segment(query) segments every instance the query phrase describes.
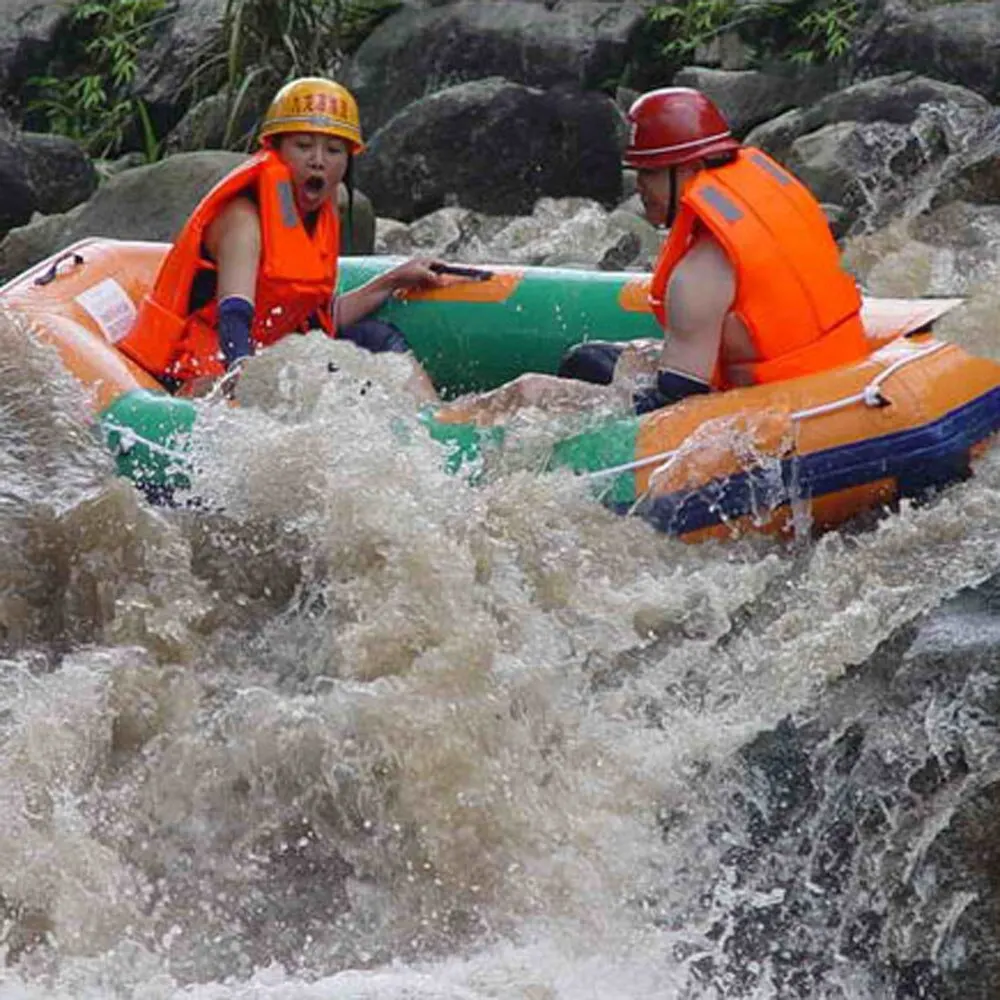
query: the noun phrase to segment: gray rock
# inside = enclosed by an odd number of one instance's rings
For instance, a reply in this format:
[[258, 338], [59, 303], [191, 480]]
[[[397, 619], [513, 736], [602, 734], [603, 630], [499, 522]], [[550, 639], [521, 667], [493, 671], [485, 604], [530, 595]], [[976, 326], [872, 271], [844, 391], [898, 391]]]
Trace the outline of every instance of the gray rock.
[[219, 152], [185, 154], [117, 174], [99, 187], [94, 196], [77, 211], [53, 217], [27, 227], [32, 232], [14, 231], [0, 245], [0, 274], [8, 278], [66, 245], [87, 236], [92, 236], [169, 242], [173, 239], [197, 203], [213, 184], [244, 159], [241, 154]]
[[[153, 164], [122, 172], [100, 187], [79, 218], [75, 229], [88, 228], [91, 234], [126, 239], [143, 239], [157, 241], [172, 241], [198, 202], [216, 182], [246, 158], [242, 154], [218, 151], [208, 151], [171, 157]], [[79, 238], [74, 230], [71, 239]]]
[[858, 53], [858, 64], [871, 74], [881, 74], [916, 68], [928, 76], [962, 85], [994, 101], [1000, 100], [1000, 1], [935, 4], [925, 7], [900, 0], [886, 0], [868, 25]]
[[989, 102], [971, 90], [910, 73], [901, 73], [861, 82], [824, 97], [810, 107], [788, 112], [753, 130], [746, 137], [746, 143], [761, 146], [779, 157], [800, 136], [832, 122], [851, 121], [862, 123], [882, 122], [903, 126], [913, 124], [928, 104], [947, 105], [958, 115], [978, 117], [990, 110]]
[[348, 66], [344, 81], [358, 97], [365, 133], [374, 132], [408, 104], [440, 89], [494, 75], [543, 90], [567, 82], [584, 89], [600, 86], [622, 74], [630, 35], [648, 5], [640, 2], [599, 2], [587, 0], [555, 5], [511, 0], [501, 3], [464, 2], [432, 7], [407, 6], [381, 24], [362, 44]]
[[28, 174], [22, 147], [15, 136], [0, 136], [0, 233], [27, 222], [37, 207], [37, 197]]
[[0, 130], [0, 234], [28, 222], [35, 211], [46, 213], [64, 211], [87, 198], [97, 186], [97, 175], [92, 163], [76, 143], [60, 136], [19, 133], [5, 119]]
[[259, 124], [273, 96], [271, 85], [250, 86], [241, 96], [239, 106], [233, 113], [226, 94], [222, 92], [205, 97], [190, 107], [165, 140], [165, 149], [169, 153], [207, 149], [237, 148], [248, 149], [253, 145]]
[[964, 201], [984, 205], [1000, 205], [1000, 138], [994, 136], [991, 141], [984, 141], [979, 148], [971, 152], [949, 178], [940, 185], [931, 202], [931, 209], [952, 201]]
[[407, 222], [452, 203], [494, 215], [528, 212], [539, 197], [587, 196], [612, 205], [621, 194], [620, 148], [616, 135], [621, 118], [612, 101], [600, 94], [558, 90], [544, 92], [498, 79], [490, 79], [456, 86], [423, 99], [406, 108], [370, 139], [367, 151], [358, 161], [358, 180], [381, 213]]
[[982, 97], [963, 88], [907, 74], [860, 83], [824, 98], [808, 109], [790, 111], [750, 132], [746, 143], [760, 146], [783, 162], [809, 185], [820, 201], [840, 205], [839, 232], [855, 233], [882, 226], [894, 217], [915, 215], [954, 197], [967, 197], [970, 190], [990, 191], [995, 158], [1000, 150], [1000, 112]]
[[836, 72], [826, 67], [809, 67], [802, 70], [790, 69], [785, 73], [767, 73], [753, 70], [731, 71], [701, 67], [688, 67], [675, 74], [674, 85], [692, 87], [705, 93], [719, 106], [735, 135], [742, 137], [754, 127], [792, 108], [810, 104], [833, 90], [836, 85]]
[[195, 81], [203, 92], [213, 93], [222, 80], [224, 71], [220, 68], [209, 74], [204, 73], [205, 52], [212, 42], [221, 36], [226, 0], [174, 0], [168, 8], [169, 18], [157, 31], [155, 42], [142, 53], [135, 91], [148, 105], [157, 122], [175, 123], [186, 109]]
[[558, 199], [541, 198], [530, 215], [517, 217], [489, 215], [458, 207], [443, 208], [408, 225], [393, 219], [378, 219], [376, 247], [379, 253], [406, 256], [416, 253], [436, 255], [471, 263], [502, 263], [612, 269], [643, 267], [659, 252], [660, 236], [650, 225], [634, 214], [618, 209], [609, 214], [597, 203], [588, 199], [571, 197]]
[[0, 19], [0, 92], [12, 87], [33, 73], [37, 73], [44, 64], [50, 51], [59, 25], [66, 16], [68, 6], [51, 0], [3, 0], [3, 15]]
[[543, 199], [535, 205], [532, 215], [513, 218], [490, 239], [483, 253], [484, 260], [535, 266], [569, 266], [589, 268], [608, 267], [612, 261], [630, 265], [642, 248], [638, 228], [624, 221], [615, 213], [609, 216], [598, 202], [582, 198]]
[[601, 270], [616, 271], [624, 270], [631, 266], [642, 251], [642, 242], [639, 236], [632, 232], [621, 232], [615, 242], [604, 250], [597, 262], [597, 268]]
[[845, 199], [855, 179], [856, 159], [849, 155], [851, 144], [858, 139], [860, 127], [854, 121], [832, 123], [796, 139], [788, 151], [787, 161], [797, 174], [813, 191], [821, 194], [823, 200], [839, 203]]
[[1000, 204], [986, 205], [952, 201], [916, 219], [912, 226], [913, 236], [942, 252], [935, 256], [930, 294], [946, 295], [967, 294], [978, 287], [995, 284], [1000, 277], [1000, 258], [997, 254], [997, 248], [1000, 244]]
[[227, 136], [229, 118], [227, 97], [220, 93], [208, 96], [189, 108], [182, 118], [165, 139], [164, 148], [168, 153], [191, 152], [208, 149], [217, 149], [226, 148], [225, 140]]
[[626, 234], [635, 240], [628, 245], [636, 247], [628, 263], [623, 268], [640, 268], [651, 269], [659, 254], [663, 242], [664, 234], [645, 219], [640, 202], [631, 206], [626, 202], [614, 210], [607, 218], [609, 230]]
[[[221, 151], [206, 152], [180, 154], [151, 165], [118, 173], [101, 185], [90, 200], [69, 213], [49, 216], [11, 231], [0, 245], [0, 278], [7, 279], [68, 244], [87, 236], [101, 236], [129, 240], [172, 241], [199, 201], [216, 182], [246, 158], [243, 154]], [[374, 249], [374, 216], [369, 199], [362, 192], [355, 192], [354, 223], [350, 248], [352, 253], [371, 253]], [[348, 250], [347, 224], [342, 207], [342, 249]], [[347, 205], [342, 192], [341, 205]]]
[[25, 157], [25, 167], [37, 200], [37, 210], [45, 214], [64, 212], [88, 199], [97, 187], [98, 175], [93, 163], [76, 142], [62, 136], [50, 134], [24, 133], [20, 138]]
[[700, 44], [694, 52], [694, 58], [700, 64], [725, 71], [745, 71], [753, 64], [753, 51], [735, 31], [725, 31], [715, 35], [708, 42]]

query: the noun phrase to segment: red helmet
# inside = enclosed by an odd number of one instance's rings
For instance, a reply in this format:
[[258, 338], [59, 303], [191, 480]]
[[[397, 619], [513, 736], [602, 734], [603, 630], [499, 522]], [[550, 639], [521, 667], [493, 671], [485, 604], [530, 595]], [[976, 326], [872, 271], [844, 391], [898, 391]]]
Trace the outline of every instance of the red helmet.
[[701, 92], [690, 88], [672, 87], [651, 91], [638, 98], [629, 109], [627, 116], [630, 127], [630, 138], [624, 157], [624, 165], [636, 169], [658, 169], [688, 164], [706, 156], [737, 150], [741, 145], [731, 134], [728, 124], [715, 104]]

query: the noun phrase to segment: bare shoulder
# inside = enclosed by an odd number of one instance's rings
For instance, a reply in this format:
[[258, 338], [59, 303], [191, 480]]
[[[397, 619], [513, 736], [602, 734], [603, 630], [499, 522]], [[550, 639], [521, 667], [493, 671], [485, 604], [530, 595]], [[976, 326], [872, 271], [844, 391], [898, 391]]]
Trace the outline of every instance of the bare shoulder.
[[702, 229], [695, 238], [683, 260], [689, 260], [694, 264], [703, 267], [710, 267], [720, 274], [734, 274], [734, 268], [725, 250], [713, 234], [707, 230]]
[[241, 196], [237, 196], [229, 201], [222, 209], [206, 230], [205, 239], [210, 249], [224, 238], [255, 240], [259, 238], [261, 227], [259, 209], [251, 199]]
[[679, 296], [689, 293], [700, 298], [709, 295], [731, 300], [736, 286], [736, 272], [725, 250], [715, 237], [706, 231], [702, 231], [696, 237], [678, 264], [671, 278], [670, 294]]

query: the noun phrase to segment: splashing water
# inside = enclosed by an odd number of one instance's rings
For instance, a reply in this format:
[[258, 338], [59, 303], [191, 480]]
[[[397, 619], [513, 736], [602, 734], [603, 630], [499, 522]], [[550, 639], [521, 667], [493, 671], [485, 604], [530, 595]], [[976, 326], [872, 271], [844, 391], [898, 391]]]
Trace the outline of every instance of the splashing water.
[[[784, 720], [831, 712], [829, 691], [903, 625], [1000, 568], [1000, 460], [987, 455], [975, 480], [872, 526], [789, 547], [765, 539], [690, 547], [604, 510], [572, 476], [511, 468], [476, 487], [442, 472], [442, 453], [420, 428], [405, 361], [310, 337], [292, 339], [247, 366], [238, 408], [204, 405], [195, 446], [197, 510], [151, 510], [113, 472], [81, 417], [85, 402], [44, 350], [4, 369], [4, 553], [0, 560], [0, 943], [0, 998], [353, 998], [429, 1000], [766, 997], [783, 995], [768, 949], [745, 960], [740, 982], [718, 972], [739, 935], [712, 930], [744, 913], [768, 914], [780, 890], [742, 882], [731, 860], [739, 801], [761, 795], [734, 763], [745, 746]], [[947, 335], [968, 345], [988, 342], [996, 303], [988, 290], [949, 320]], [[871, 966], [845, 960], [816, 997], [881, 996]], [[920, 251], [897, 234], [895, 291], [924, 292]], [[0, 318], [0, 335], [12, 345], [21, 332]]]

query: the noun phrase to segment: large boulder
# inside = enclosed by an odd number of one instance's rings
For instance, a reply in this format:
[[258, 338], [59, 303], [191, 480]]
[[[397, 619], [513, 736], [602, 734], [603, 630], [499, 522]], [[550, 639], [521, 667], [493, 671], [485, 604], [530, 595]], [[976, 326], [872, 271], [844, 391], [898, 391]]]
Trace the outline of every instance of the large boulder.
[[376, 133], [358, 164], [359, 182], [382, 213], [407, 222], [451, 203], [495, 215], [528, 213], [539, 197], [585, 196], [609, 205], [619, 200], [621, 189], [620, 144], [621, 116], [613, 102], [602, 94], [558, 88], [545, 92], [496, 78], [457, 85], [413, 103]]
[[242, 154], [215, 151], [180, 155], [149, 165], [116, 174], [99, 187], [93, 198], [80, 208], [69, 213], [50, 217], [10, 233], [0, 245], [0, 277], [9, 278], [66, 245], [88, 236], [169, 242], [173, 239], [198, 202], [217, 181], [245, 158]]
[[0, 123], [0, 235], [27, 222], [36, 211], [44, 213], [62, 212], [87, 199], [97, 186], [97, 175], [92, 163], [79, 146], [71, 140], [59, 136], [22, 133]]
[[52, 48], [57, 29], [67, 13], [67, 4], [58, 0], [4, 0], [0, 22], [0, 92], [12, 89], [27, 76], [41, 71]]
[[867, 26], [858, 54], [858, 64], [869, 74], [882, 74], [918, 68], [925, 75], [964, 86], [995, 101], [1000, 100], [1000, 0], [935, 4], [909, 3], [904, 0], [883, 0], [876, 15]]
[[[146, 102], [160, 135], [179, 120], [194, 95], [213, 92], [224, 77], [224, 68], [218, 61], [205, 58], [212, 49], [223, 48], [221, 36], [227, 0], [170, 0], [151, 32], [151, 39], [142, 48], [133, 92]], [[0, 20], [0, 93], [7, 91], [14, 95], [28, 77], [62, 71], [51, 61], [71, 45], [74, 26], [67, 16], [75, 4], [69, 0], [4, 0]]]
[[[48, 216], [10, 232], [0, 245], [0, 280], [6, 280], [70, 243], [88, 236], [102, 236], [119, 239], [169, 242], [175, 237], [199, 201], [216, 182], [246, 158], [243, 154], [223, 151], [178, 154], [155, 164], [117, 173], [99, 187], [91, 200], [65, 214]], [[341, 196], [342, 232], [342, 249], [358, 253], [373, 253], [375, 223], [371, 203], [363, 193], [355, 192], [352, 231], [346, 224], [346, 197]]]
[[35, 209], [37, 202], [26, 168], [22, 149], [11, 137], [0, 134], [0, 234], [27, 221]]
[[423, 8], [408, 6], [382, 23], [358, 49], [347, 69], [344, 81], [358, 97], [365, 132], [373, 132], [412, 101], [445, 87], [494, 75], [543, 90], [567, 82], [583, 89], [601, 86], [620, 76], [625, 64], [629, 37], [649, 3], [578, 0], [570, 4], [532, 3], [516, 0], [500, 3], [464, 2]]
[[837, 207], [842, 231], [855, 233], [879, 227], [898, 215], [917, 213], [942, 202], [941, 193], [953, 188], [954, 196], [969, 199], [967, 188], [987, 183], [971, 169], [978, 163], [981, 174], [988, 174], [1000, 150], [1000, 111], [979, 95], [963, 88], [906, 73], [864, 82], [824, 98], [808, 109], [788, 112], [750, 132], [746, 142], [764, 148], [796, 173], [823, 202]]
[[935, 208], [954, 201], [963, 201], [981, 205], [1000, 205], [1000, 137], [994, 135], [991, 142], [988, 138], [968, 155], [942, 181], [933, 194], [930, 207]]
[[179, 120], [189, 104], [192, 94], [213, 93], [223, 78], [223, 68], [206, 69], [206, 53], [221, 36], [227, 2], [223, 0], [173, 0], [168, 9], [169, 17], [157, 30], [153, 44], [147, 46], [141, 54], [139, 72], [136, 81], [136, 92], [147, 104], [161, 135]]
[[20, 138], [25, 158], [25, 167], [37, 200], [36, 210], [44, 214], [64, 212], [86, 200], [93, 194], [98, 184], [98, 175], [93, 163], [80, 146], [71, 139], [56, 134], [23, 133]]
[[167, 154], [226, 148], [228, 139], [240, 125], [230, 121], [229, 103], [224, 92], [205, 97], [190, 107], [164, 140], [164, 149]]
[[791, 109], [811, 104], [836, 89], [837, 79], [835, 71], [823, 66], [800, 68], [789, 67], [786, 71], [727, 70], [693, 66], [680, 70], [674, 77], [673, 84], [700, 90], [712, 99], [722, 111], [735, 135], [742, 137], [754, 127], [770, 120]]
[[164, 148], [168, 154], [209, 149], [241, 148], [246, 149], [251, 147], [264, 113], [273, 97], [273, 87], [269, 86], [250, 86], [239, 94], [239, 104], [232, 107], [225, 91], [210, 95], [198, 101], [190, 107], [165, 139]]

